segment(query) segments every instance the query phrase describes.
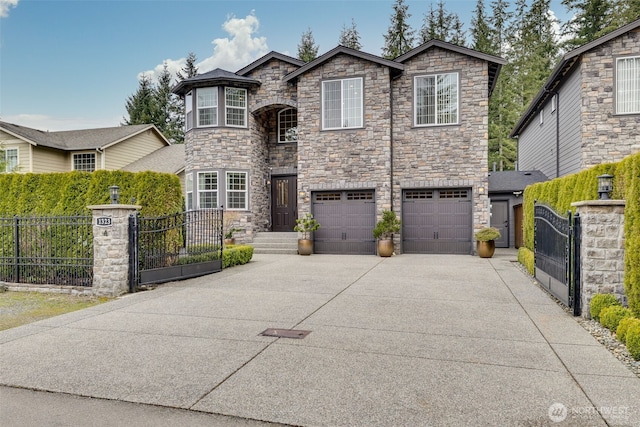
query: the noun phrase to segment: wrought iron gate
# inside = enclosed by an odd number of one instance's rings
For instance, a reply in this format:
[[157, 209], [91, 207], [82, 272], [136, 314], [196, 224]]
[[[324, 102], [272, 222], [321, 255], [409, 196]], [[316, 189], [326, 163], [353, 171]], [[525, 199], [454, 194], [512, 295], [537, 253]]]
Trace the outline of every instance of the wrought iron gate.
[[542, 285], [546, 289], [563, 303], [573, 309], [573, 316], [580, 316], [580, 240], [581, 230], [579, 214], [573, 215], [569, 211], [567, 217], [563, 217], [557, 214], [550, 208], [536, 202], [534, 206], [534, 241], [535, 263], [535, 277]]
[[160, 283], [204, 275], [222, 270], [223, 232], [222, 234], [223, 214], [222, 209], [209, 209], [184, 212], [167, 216], [151, 218], [143, 218], [138, 215], [130, 215], [129, 222], [130, 263], [129, 287], [131, 292], [135, 292], [136, 287], [143, 284]]

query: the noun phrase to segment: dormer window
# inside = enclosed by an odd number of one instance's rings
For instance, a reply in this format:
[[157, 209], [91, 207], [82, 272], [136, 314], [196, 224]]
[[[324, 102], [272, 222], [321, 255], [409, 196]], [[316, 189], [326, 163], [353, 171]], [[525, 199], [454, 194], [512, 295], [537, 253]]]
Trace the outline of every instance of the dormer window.
[[297, 110], [293, 108], [286, 108], [288, 109], [281, 110], [278, 114], [278, 136], [279, 134], [278, 142], [281, 143], [297, 142], [298, 138], [297, 115]]

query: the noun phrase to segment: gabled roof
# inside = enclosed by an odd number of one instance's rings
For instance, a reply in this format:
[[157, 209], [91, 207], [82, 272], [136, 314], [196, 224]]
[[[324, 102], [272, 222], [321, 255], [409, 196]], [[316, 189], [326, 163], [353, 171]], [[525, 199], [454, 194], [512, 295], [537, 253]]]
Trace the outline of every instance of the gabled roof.
[[556, 66], [540, 91], [533, 100], [514, 128], [509, 136], [512, 138], [518, 136], [534, 116], [536, 116], [557, 87], [563, 83], [568, 73], [579, 61], [583, 54], [626, 33], [640, 28], [640, 18], [622, 27], [565, 54]]
[[385, 59], [381, 57], [353, 49], [340, 45], [301, 67], [297, 70], [285, 76], [283, 80], [285, 82], [293, 80], [310, 70], [341, 54], [345, 54], [376, 63], [380, 65], [388, 67], [395, 71], [400, 72], [404, 70], [404, 66], [399, 63]]
[[123, 141], [148, 130], [152, 130], [167, 146], [171, 144], [155, 126], [150, 124], [136, 125], [131, 125], [116, 127], [52, 132], [39, 130], [9, 123], [4, 122], [0, 122], [0, 129], [32, 145], [48, 147], [66, 151], [70, 151], [94, 149], [104, 149]]
[[259, 86], [260, 82], [258, 80], [252, 79], [218, 68], [217, 69], [180, 81], [172, 90], [172, 92], [181, 96], [193, 88], [214, 86], [231, 85], [237, 87], [248, 87]]
[[150, 171], [177, 174], [181, 172], [185, 169], [185, 148], [184, 144], [173, 144], [156, 150], [149, 154], [122, 168], [122, 170], [132, 172]]
[[277, 59], [284, 62], [291, 64], [298, 67], [302, 67], [306, 64], [305, 62], [295, 58], [273, 51], [267, 54], [248, 65], [237, 71], [236, 74], [241, 76], [245, 76], [256, 68], [264, 64], [273, 59]]
[[499, 57], [480, 52], [478, 51], [439, 40], [433, 39], [394, 59], [395, 62], [403, 63], [424, 52], [435, 47], [455, 52], [485, 61], [489, 62], [489, 83], [488, 81], [489, 96], [491, 96], [497, 80], [502, 65], [506, 64], [506, 60]]
[[531, 171], [497, 171], [489, 173], [488, 182], [488, 189], [489, 193], [522, 191], [529, 185], [541, 182], [547, 181], [548, 177], [541, 172], [536, 170]]

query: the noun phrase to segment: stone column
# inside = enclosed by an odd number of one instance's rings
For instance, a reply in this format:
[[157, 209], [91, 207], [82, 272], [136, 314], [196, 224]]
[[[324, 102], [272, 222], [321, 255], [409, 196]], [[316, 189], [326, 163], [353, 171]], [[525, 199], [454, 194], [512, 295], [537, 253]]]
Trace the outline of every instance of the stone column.
[[625, 200], [596, 200], [571, 203], [576, 207], [581, 219], [581, 252], [580, 257], [581, 271], [580, 275], [581, 285], [581, 298], [582, 316], [590, 319], [590, 301], [593, 295], [599, 293], [614, 294], [618, 300], [626, 304], [626, 299], [624, 291], [624, 209], [626, 204]]
[[94, 295], [118, 296], [129, 291], [129, 243], [128, 228], [130, 215], [135, 213], [142, 207], [137, 205], [106, 204], [108, 205], [97, 205], [87, 206], [92, 210], [93, 220], [94, 249], [93, 290]]

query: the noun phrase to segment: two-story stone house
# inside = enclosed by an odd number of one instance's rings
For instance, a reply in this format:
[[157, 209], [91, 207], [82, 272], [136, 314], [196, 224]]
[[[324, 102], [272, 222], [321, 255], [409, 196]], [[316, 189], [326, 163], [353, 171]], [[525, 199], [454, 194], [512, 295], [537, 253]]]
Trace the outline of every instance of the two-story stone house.
[[173, 91], [186, 99], [186, 208], [211, 208], [219, 206], [239, 212], [247, 242], [259, 231], [292, 231], [297, 217], [311, 211], [322, 226], [314, 235], [316, 253], [376, 254], [372, 230], [384, 210], [393, 209], [403, 220], [401, 235], [396, 237], [396, 251], [407, 253], [473, 253], [473, 230], [489, 224], [487, 176], [488, 101], [504, 60], [440, 41], [431, 41], [393, 60], [339, 46], [308, 64], [273, 51], [235, 73], [217, 69], [180, 82]]
[[610, 33], [565, 54], [517, 124], [510, 136], [518, 138], [518, 162], [520, 170], [538, 170], [550, 178], [571, 174], [598, 164], [619, 161], [631, 154], [640, 151], [640, 20], [636, 20]]

